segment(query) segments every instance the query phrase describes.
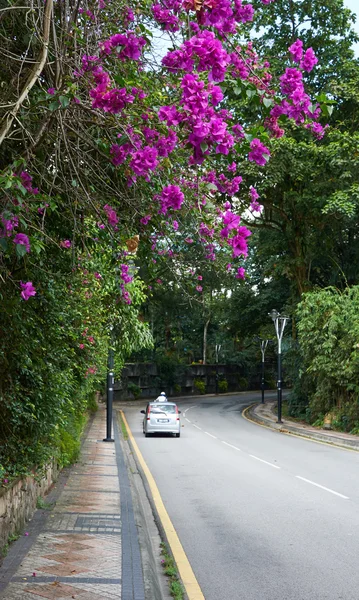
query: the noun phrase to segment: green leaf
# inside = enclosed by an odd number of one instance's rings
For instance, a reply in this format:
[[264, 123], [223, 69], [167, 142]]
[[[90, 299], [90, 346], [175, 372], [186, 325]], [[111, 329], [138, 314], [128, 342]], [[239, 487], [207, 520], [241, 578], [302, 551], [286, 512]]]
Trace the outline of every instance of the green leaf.
[[26, 248], [24, 245], [20, 244], [16, 244], [16, 253], [19, 258], [22, 258], [27, 253]]
[[49, 105], [49, 109], [52, 113], [53, 112], [59, 108], [60, 104], [58, 100], [53, 100]]
[[0, 246], [3, 250], [4, 252], [6, 251], [8, 246], [7, 241], [5, 238], [0, 238]]
[[60, 95], [59, 100], [63, 108], [65, 108], [69, 105], [70, 101], [69, 97], [67, 96]]
[[208, 144], [204, 142], [203, 141], [200, 145], [202, 152], [206, 152], [206, 151], [208, 148]]
[[264, 98], [263, 101], [264, 106], [267, 108], [270, 108], [268, 107], [273, 106], [274, 102], [273, 99], [269, 98]]

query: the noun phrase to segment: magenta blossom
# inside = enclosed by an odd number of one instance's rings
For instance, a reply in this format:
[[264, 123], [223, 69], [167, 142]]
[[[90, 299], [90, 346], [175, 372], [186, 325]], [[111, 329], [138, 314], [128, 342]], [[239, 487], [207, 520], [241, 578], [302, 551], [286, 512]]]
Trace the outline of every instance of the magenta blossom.
[[82, 349], [86, 348], [85, 347], [85, 346], [82, 342], [80, 345], [79, 343], [79, 348]]
[[50, 95], [54, 95], [56, 91], [56, 89], [52, 87], [48, 89], [47, 92]]
[[303, 53], [303, 43], [301, 40], [297, 39], [288, 49], [291, 56], [291, 58], [294, 62], [298, 62], [302, 59]]
[[148, 223], [151, 219], [152, 218], [150, 214], [146, 215], [140, 219], [140, 223], [144, 225], [147, 225]]
[[179, 186], [173, 185], [168, 186], [164, 187], [161, 193], [160, 198], [161, 204], [160, 213], [166, 214], [169, 209], [178, 210], [180, 209], [184, 200], [184, 195]]
[[258, 137], [252, 140], [250, 146], [251, 150], [248, 156], [249, 161], [254, 161], [259, 165], [264, 166], [269, 158], [270, 156], [270, 152], [268, 148], [262, 144]]
[[238, 269], [235, 277], [238, 279], [240, 279], [244, 280], [245, 278], [245, 269], [243, 267], [239, 267]]
[[199, 293], [203, 291], [203, 290], [202, 286], [198, 285], [197, 287], [196, 285], [196, 289]]
[[27, 254], [28, 253], [30, 252], [30, 244], [28, 236], [25, 234], [19, 233], [17, 234], [16, 234], [13, 240], [14, 243], [20, 245], [25, 246]]
[[70, 240], [64, 240], [60, 242], [60, 246], [63, 248], [67, 249], [71, 248], [71, 244], [72, 245]]
[[305, 53], [303, 58], [300, 63], [300, 67], [304, 70], [308, 72], [310, 72], [313, 68], [318, 62], [318, 58], [316, 57], [314, 52], [312, 48], [308, 48]]
[[25, 301], [29, 300], [30, 297], [35, 295], [36, 291], [31, 281], [25, 283], [21, 281], [20, 284], [22, 290], [21, 292], [21, 296]]
[[102, 275], [100, 273], [96, 272], [95, 271], [94, 276], [97, 280], [101, 280], [102, 279]]

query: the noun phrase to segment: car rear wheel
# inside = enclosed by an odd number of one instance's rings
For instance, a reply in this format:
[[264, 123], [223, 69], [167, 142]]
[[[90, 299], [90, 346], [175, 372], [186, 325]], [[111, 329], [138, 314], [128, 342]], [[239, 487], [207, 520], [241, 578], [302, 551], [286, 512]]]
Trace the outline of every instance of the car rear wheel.
[[151, 434], [150, 434], [146, 432], [145, 433], [145, 437], [150, 437]]
[[175, 435], [178, 439], [180, 437], [180, 433], [176, 433]]

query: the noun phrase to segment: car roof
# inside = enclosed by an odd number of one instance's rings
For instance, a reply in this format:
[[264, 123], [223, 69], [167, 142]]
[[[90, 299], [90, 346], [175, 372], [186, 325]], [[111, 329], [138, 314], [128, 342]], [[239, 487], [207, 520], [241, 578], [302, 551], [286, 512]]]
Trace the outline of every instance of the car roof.
[[176, 404], [175, 402], [163, 401], [164, 402], [158, 401], [151, 401], [147, 404], [155, 405], [162, 404], [168, 405], [172, 405], [176, 406]]

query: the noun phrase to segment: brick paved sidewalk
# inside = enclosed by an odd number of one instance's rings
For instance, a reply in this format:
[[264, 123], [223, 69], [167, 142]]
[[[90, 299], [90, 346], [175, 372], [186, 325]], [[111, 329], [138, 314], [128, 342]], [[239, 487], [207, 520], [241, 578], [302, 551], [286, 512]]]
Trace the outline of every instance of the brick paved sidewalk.
[[57, 500], [53, 511], [38, 510], [28, 527], [29, 536], [23, 536], [13, 544], [0, 570], [0, 598], [4, 600], [145, 600], [140, 552], [133, 510], [129, 480], [120, 445], [117, 424], [115, 424], [115, 444], [102, 442], [106, 429], [104, 408], [100, 408], [86, 434], [79, 461], [70, 471], [68, 478], [62, 477], [55, 490], [48, 496], [47, 501]]

